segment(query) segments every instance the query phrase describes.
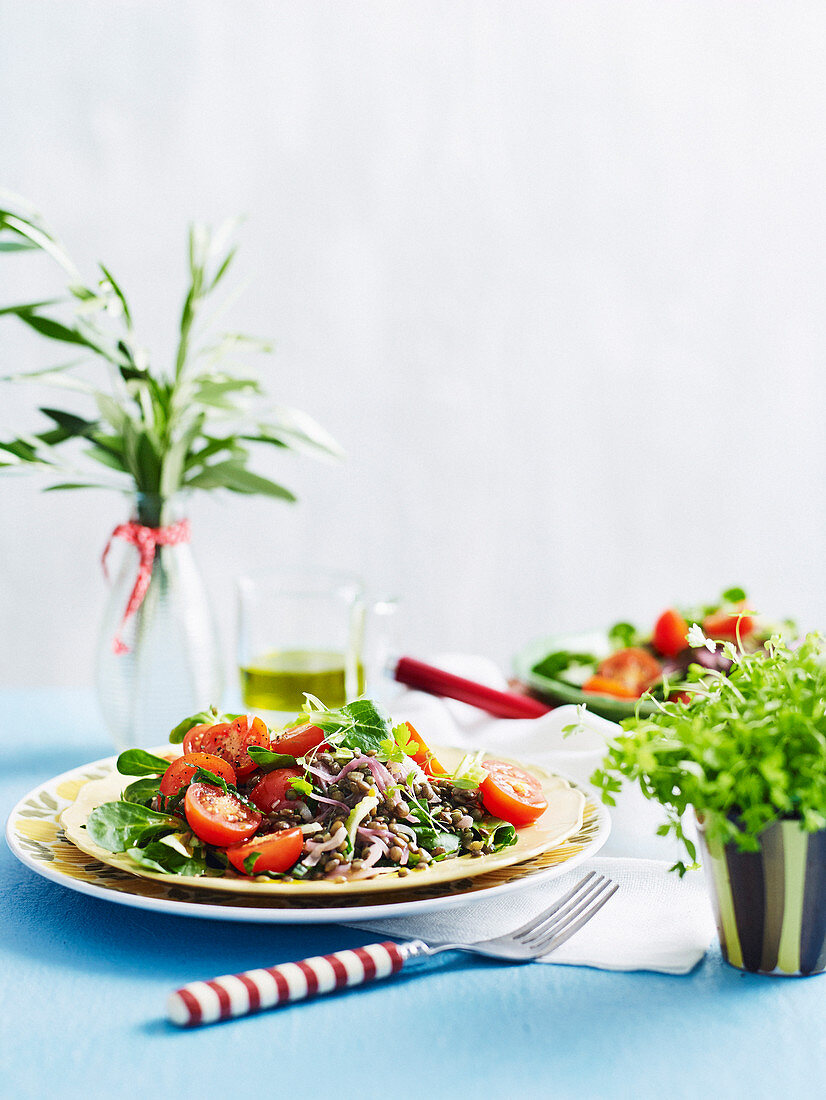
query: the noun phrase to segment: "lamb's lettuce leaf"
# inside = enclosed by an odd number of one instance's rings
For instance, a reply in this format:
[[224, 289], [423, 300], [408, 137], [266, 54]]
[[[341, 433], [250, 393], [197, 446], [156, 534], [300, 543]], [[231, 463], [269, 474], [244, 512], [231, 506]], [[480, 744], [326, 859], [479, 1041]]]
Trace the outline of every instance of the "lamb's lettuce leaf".
[[86, 825], [88, 834], [95, 843], [109, 852], [123, 852], [130, 848], [143, 846], [150, 841], [167, 833], [180, 830], [182, 825], [179, 819], [132, 802], [120, 800], [103, 804], [92, 811]]
[[128, 749], [119, 755], [117, 762], [117, 769], [120, 774], [140, 776], [151, 775], [162, 775], [169, 766], [171, 761], [141, 749]]

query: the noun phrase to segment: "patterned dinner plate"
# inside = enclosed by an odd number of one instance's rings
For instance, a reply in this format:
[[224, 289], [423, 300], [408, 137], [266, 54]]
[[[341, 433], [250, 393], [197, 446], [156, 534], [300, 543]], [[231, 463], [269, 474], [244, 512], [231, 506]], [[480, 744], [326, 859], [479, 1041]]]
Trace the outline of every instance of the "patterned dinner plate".
[[[203, 918], [282, 923], [331, 923], [396, 917], [454, 907], [557, 877], [591, 857], [606, 842], [611, 828], [607, 810], [588, 793], [537, 768], [532, 768], [548, 791], [549, 804], [558, 803], [552, 819], [559, 838], [548, 832], [544, 845], [524, 829], [520, 842], [528, 835], [528, 845], [513, 861], [490, 863], [500, 855], [451, 862], [451, 876], [437, 878], [429, 871], [415, 872], [403, 879], [394, 875], [356, 884], [338, 884], [361, 887], [357, 892], [335, 891], [335, 884], [322, 882], [310, 893], [293, 891], [289, 883], [258, 882], [241, 879], [185, 879], [169, 876], [151, 876], [125, 869], [115, 855], [85, 851], [68, 840], [65, 821], [72, 836], [96, 800], [95, 791], [107, 791], [114, 772], [115, 756], [70, 771], [41, 784], [22, 799], [11, 812], [5, 833], [11, 850], [27, 866], [45, 878], [82, 893], [134, 907]], [[451, 750], [438, 750], [447, 757]]]

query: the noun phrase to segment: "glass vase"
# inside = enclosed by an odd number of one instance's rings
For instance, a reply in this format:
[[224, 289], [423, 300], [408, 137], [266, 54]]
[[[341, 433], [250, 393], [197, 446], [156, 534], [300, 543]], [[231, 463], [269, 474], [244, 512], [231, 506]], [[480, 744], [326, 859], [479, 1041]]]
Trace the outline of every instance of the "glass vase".
[[[139, 548], [129, 543], [134, 531], [128, 525], [111, 544], [123, 556], [114, 575], [102, 623], [97, 652], [96, 679], [98, 699], [106, 723], [118, 749], [156, 746], [165, 743], [170, 730], [184, 717], [222, 701], [223, 675], [215, 626], [202, 579], [196, 566], [187, 534], [180, 542], [150, 548], [151, 576], [143, 599], [135, 611], [123, 619], [141, 569]], [[173, 526], [186, 518], [181, 497], [169, 500], [138, 494], [129, 521], [155, 531]]]

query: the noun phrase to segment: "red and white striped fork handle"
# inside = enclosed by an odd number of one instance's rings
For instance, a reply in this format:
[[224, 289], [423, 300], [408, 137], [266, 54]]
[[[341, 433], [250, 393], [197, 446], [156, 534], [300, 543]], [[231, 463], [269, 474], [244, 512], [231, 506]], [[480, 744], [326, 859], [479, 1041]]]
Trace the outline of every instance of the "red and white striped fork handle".
[[399, 944], [387, 941], [332, 954], [216, 978], [212, 980], [193, 982], [172, 993], [167, 1001], [167, 1017], [170, 1022], [182, 1027], [203, 1025], [246, 1015], [338, 990], [389, 977], [399, 971], [408, 960], [428, 953], [428, 948], [420, 940]]

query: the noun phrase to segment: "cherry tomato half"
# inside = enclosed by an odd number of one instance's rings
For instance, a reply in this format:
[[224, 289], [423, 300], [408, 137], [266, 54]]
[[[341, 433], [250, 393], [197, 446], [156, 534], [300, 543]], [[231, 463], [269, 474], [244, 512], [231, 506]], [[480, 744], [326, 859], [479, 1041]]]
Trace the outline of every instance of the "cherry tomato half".
[[598, 664], [596, 671], [596, 676], [622, 685], [638, 697], [662, 676], [662, 667], [655, 657], [644, 649], [637, 647], [628, 647], [613, 654]]
[[249, 798], [263, 813], [268, 814], [289, 804], [286, 793], [293, 779], [302, 777], [304, 773], [303, 769], [295, 767], [291, 768], [275, 769], [265, 774], [250, 792]]
[[234, 770], [225, 760], [218, 756], [202, 752], [189, 752], [177, 759], [168, 767], [161, 780], [159, 787], [160, 794], [166, 798], [170, 798], [178, 794], [182, 788], [188, 784], [199, 767], [203, 768], [224, 779], [228, 784], [236, 785], [236, 776]]
[[725, 640], [736, 641], [739, 628], [739, 636], [741, 640], [745, 638], [752, 633], [754, 626], [752, 617], [742, 613], [723, 611], [707, 616], [702, 622], [703, 632], [710, 638], [717, 640]]
[[621, 682], [600, 675], [596, 675], [589, 678], [582, 686], [583, 692], [610, 696], [621, 699], [637, 699], [641, 693]]
[[214, 725], [205, 735], [201, 744], [202, 751], [220, 756], [232, 766], [238, 779], [242, 779], [251, 774], [257, 766], [248, 753], [248, 748], [253, 745], [269, 747], [270, 743], [269, 733], [266, 725], [259, 717], [253, 717], [251, 724], [247, 715], [243, 715], [231, 722]]
[[482, 761], [482, 766], [490, 773], [480, 786], [484, 808], [492, 815], [519, 827], [533, 823], [545, 810], [548, 804], [539, 782], [533, 775], [513, 764], [499, 760]]
[[202, 723], [191, 728], [184, 737], [183, 742], [183, 752], [186, 753], [201, 751], [203, 741], [205, 736], [213, 727], [214, 723]]
[[188, 787], [184, 802], [185, 815], [190, 828], [199, 838], [207, 843], [223, 847], [244, 841], [253, 836], [262, 821], [261, 814], [245, 805], [235, 794], [225, 792], [212, 784], [194, 783]]
[[[296, 827], [255, 838], [226, 849], [227, 858], [242, 875], [255, 874], [265, 871], [280, 873], [289, 869], [299, 858], [303, 849], [304, 839], [300, 828]], [[257, 855], [251, 872], [245, 868], [244, 861], [253, 855]]]
[[410, 733], [411, 738], [418, 743], [418, 751], [411, 757], [422, 769], [427, 775], [435, 777], [444, 776], [448, 774], [429, 748], [421, 736], [410, 722], [405, 723]]
[[324, 731], [317, 726], [306, 724], [305, 724], [283, 730], [274, 737], [269, 745], [272, 751], [291, 755], [300, 759], [313, 749], [323, 744], [325, 738]]
[[652, 638], [652, 646], [662, 655], [668, 657], [675, 657], [681, 652], [688, 647], [687, 636], [688, 624], [676, 609], [668, 609], [661, 614], [655, 625]]

